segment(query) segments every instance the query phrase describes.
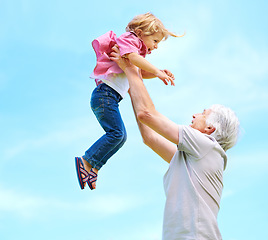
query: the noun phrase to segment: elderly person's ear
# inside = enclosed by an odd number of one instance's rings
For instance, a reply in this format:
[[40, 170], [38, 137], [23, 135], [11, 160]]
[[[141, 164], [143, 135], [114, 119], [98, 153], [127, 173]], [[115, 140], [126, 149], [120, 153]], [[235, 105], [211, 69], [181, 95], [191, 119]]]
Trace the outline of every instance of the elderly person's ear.
[[207, 126], [205, 129], [205, 133], [209, 135], [213, 133], [216, 129], [215, 127], [211, 126]]

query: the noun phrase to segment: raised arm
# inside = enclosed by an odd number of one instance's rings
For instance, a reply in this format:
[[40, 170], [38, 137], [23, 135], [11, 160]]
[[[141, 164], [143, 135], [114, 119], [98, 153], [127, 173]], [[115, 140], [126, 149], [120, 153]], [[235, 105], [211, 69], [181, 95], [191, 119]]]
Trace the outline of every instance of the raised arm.
[[137, 68], [128, 62], [128, 60], [119, 58], [119, 53], [113, 53], [111, 59], [117, 62], [118, 64], [126, 74], [129, 81], [130, 89], [129, 90], [135, 114], [138, 120], [138, 124], [143, 138], [145, 143], [157, 153], [165, 160], [169, 162], [174, 154], [177, 148], [173, 143], [178, 144], [178, 125], [173, 122], [157, 111], [144, 85], [142, 80], [139, 76]]
[[[145, 144], [149, 147], [163, 159], [167, 162], [170, 163], [171, 160], [175, 153], [177, 149], [175, 145], [147, 126], [139, 121], [137, 117], [133, 103], [133, 99], [132, 104], [137, 123], [144, 143]], [[131, 98], [132, 99], [130, 91], [129, 93]]]
[[132, 67], [127, 66], [123, 69], [129, 81], [131, 98], [132, 100], [133, 106], [136, 112], [138, 120], [152, 129], [161, 135], [168, 140], [178, 145], [178, 125], [167, 118], [156, 110], [154, 105], [145, 86], [140, 78], [136, 69]]

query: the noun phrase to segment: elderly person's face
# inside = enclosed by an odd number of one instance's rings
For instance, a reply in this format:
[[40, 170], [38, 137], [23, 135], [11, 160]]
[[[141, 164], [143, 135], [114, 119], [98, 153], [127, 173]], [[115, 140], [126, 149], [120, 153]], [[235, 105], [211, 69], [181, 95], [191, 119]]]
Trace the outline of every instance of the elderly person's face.
[[202, 113], [198, 113], [193, 115], [192, 124], [190, 126], [195, 129], [198, 130], [203, 133], [211, 134], [215, 129], [212, 132], [210, 127], [206, 124], [206, 121], [208, 117], [211, 112], [211, 110], [209, 109], [205, 109]]

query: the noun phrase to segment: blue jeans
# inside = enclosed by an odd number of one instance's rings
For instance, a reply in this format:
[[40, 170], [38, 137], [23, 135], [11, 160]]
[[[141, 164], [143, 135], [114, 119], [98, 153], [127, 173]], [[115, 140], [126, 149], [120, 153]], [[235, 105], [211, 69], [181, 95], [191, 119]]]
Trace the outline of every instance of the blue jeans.
[[90, 104], [93, 111], [97, 119], [105, 132], [105, 134], [96, 141], [85, 153], [83, 157], [93, 168], [100, 169], [107, 161], [107, 160], [121, 148], [125, 142], [127, 137], [126, 130], [119, 111], [119, 106], [118, 104], [122, 99], [121, 95], [113, 89], [106, 84], [102, 83], [95, 88], [92, 94]]

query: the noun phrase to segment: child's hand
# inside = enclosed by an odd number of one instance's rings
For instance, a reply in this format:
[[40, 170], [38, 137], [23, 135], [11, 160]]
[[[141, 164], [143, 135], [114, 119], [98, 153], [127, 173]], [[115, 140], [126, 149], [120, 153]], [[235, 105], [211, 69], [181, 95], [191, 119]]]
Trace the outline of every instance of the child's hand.
[[172, 86], [175, 86], [174, 79], [175, 81], [175, 78], [173, 74], [168, 70], [164, 69], [166, 70], [159, 70], [158, 74], [156, 76], [160, 79], [166, 84], [164, 85], [168, 85], [168, 82], [170, 82]]
[[174, 74], [172, 74], [169, 70], [165, 69], [164, 70], [160, 70], [165, 73], [174, 80], [175, 80]]

